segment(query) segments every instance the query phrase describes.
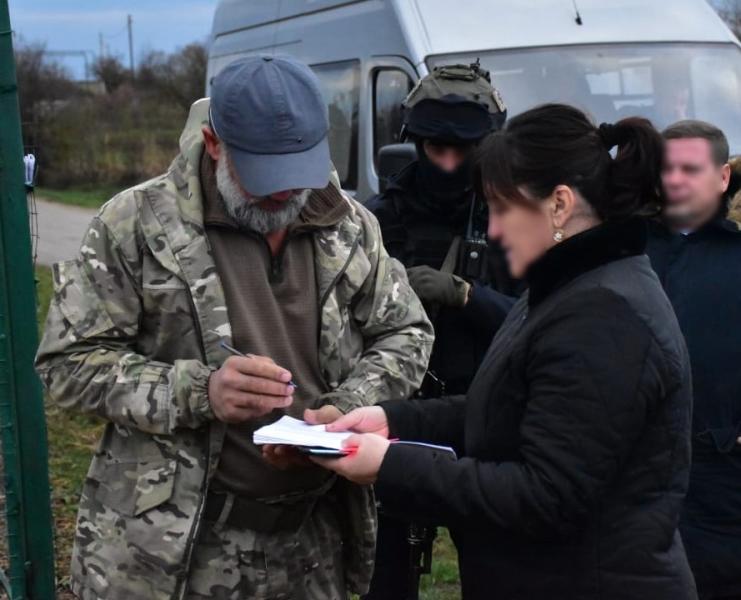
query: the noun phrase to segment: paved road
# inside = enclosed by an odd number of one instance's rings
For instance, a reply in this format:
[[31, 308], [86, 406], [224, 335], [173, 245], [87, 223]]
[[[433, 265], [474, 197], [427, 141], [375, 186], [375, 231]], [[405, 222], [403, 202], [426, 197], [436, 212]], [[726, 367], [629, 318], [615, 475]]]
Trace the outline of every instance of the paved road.
[[50, 266], [56, 262], [77, 257], [82, 238], [92, 218], [98, 211], [62, 204], [45, 201], [36, 196], [36, 205], [38, 216], [38, 264]]

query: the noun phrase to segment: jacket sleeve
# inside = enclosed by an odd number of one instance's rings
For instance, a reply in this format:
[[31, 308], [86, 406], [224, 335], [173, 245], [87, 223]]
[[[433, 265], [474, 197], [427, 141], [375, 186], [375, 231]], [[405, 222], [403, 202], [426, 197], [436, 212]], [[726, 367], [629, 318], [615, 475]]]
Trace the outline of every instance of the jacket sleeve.
[[508, 313], [517, 301], [515, 297], [508, 296], [488, 286], [478, 283], [474, 283], [467, 303], [460, 311], [467, 322], [475, 327], [482, 339], [492, 339], [506, 318]]
[[528, 351], [524, 375], [527, 388], [526, 404], [519, 429], [520, 445], [517, 460], [496, 462], [469, 457], [454, 461], [440, 454], [409, 447], [391, 446], [382, 465], [375, 490], [388, 509], [426, 516], [445, 524], [503, 528], [536, 538], [564, 537], [582, 528], [612, 485], [640, 435], [649, 405], [661, 396], [657, 349], [647, 326], [636, 317], [622, 299], [593, 291], [585, 301], [573, 304], [542, 328]]
[[464, 428], [466, 413], [466, 397], [462, 395], [439, 398], [419, 399], [404, 401], [393, 401], [385, 402], [380, 405], [385, 411], [389, 425], [390, 437], [408, 441], [418, 441], [452, 447], [461, 456], [464, 451]]
[[78, 259], [56, 264], [54, 268], [54, 292], [42, 341], [36, 359], [36, 368], [51, 399], [63, 407], [96, 414], [114, 423], [158, 434], [168, 434], [178, 427], [196, 428], [213, 417], [207, 397], [209, 367], [197, 360], [177, 360], [172, 364], [151, 361], [137, 352], [137, 337], [142, 310], [140, 284], [141, 270], [140, 257], [132, 254], [135, 244], [125, 252], [101, 219], [97, 216], [86, 233]]
[[351, 308], [354, 320], [364, 336], [364, 351], [348, 376], [332, 393], [325, 396], [323, 401], [336, 405], [343, 413], [361, 406], [393, 399], [407, 399], [420, 386], [428, 364], [434, 337], [432, 326], [419, 300], [409, 285], [404, 268], [398, 261], [390, 257], [384, 248], [378, 221], [367, 209], [355, 204], [363, 224], [361, 239], [362, 248], [370, 263], [370, 272], [356, 294]]

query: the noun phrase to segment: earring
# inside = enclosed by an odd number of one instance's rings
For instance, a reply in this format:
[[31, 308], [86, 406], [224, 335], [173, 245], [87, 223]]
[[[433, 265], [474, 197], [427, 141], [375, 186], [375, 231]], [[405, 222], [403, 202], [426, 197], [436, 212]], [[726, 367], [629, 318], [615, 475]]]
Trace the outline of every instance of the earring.
[[556, 229], [553, 234], [553, 238], [555, 242], [559, 243], [559, 242], [563, 241], [564, 237], [564, 231], [561, 229]]

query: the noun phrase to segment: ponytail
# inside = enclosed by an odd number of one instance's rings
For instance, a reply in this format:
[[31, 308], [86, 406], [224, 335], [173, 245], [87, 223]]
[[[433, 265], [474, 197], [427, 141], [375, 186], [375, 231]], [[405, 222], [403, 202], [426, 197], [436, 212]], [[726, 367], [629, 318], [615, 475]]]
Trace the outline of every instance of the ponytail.
[[647, 119], [636, 117], [629, 117], [612, 124], [602, 123], [598, 129], [598, 134], [608, 152], [617, 145], [617, 151], [609, 166], [608, 201], [602, 210], [604, 219], [622, 218], [635, 214], [655, 214], [660, 209], [660, 173], [663, 151], [663, 141], [661, 136]]
[[[549, 196], [557, 185], [564, 184], [578, 190], [601, 220], [617, 220], [656, 212], [660, 206], [660, 172], [663, 148], [662, 138], [648, 120], [636, 117], [626, 118], [614, 124], [602, 124], [598, 129], [584, 113], [574, 107], [558, 104], [548, 104], [527, 111], [510, 120], [504, 130], [491, 134], [482, 145], [477, 158], [475, 175], [480, 191], [491, 201], [502, 204], [514, 203], [530, 205]], [[615, 158], [609, 152], [616, 146]]]

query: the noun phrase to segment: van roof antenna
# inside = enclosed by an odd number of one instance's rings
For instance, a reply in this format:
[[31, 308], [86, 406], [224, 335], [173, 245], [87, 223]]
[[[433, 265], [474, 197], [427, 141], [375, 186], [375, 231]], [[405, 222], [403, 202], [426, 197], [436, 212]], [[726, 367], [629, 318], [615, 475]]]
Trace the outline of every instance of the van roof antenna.
[[583, 25], [583, 21], [578, 8], [576, 0], [572, 0], [573, 5], [575, 13], [575, 21], [577, 25]]

